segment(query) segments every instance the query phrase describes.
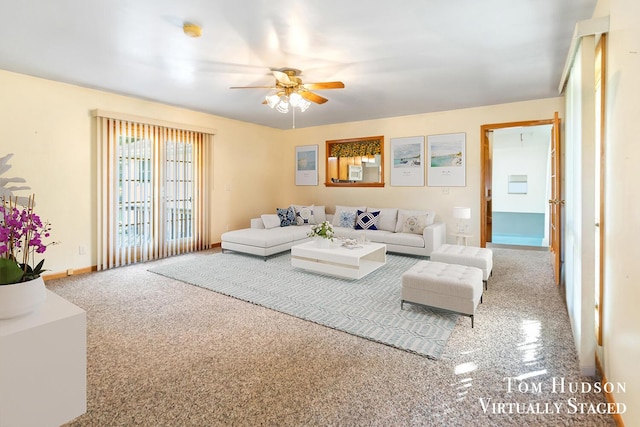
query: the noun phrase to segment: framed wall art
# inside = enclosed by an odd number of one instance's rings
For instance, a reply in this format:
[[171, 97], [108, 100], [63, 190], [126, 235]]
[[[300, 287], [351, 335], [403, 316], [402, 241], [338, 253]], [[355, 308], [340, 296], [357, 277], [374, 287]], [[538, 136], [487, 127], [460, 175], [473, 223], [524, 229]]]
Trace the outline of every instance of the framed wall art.
[[424, 136], [391, 138], [391, 153], [392, 157], [391, 166], [391, 180], [390, 184], [393, 186], [425, 186], [424, 149]]
[[443, 186], [445, 187], [466, 186], [466, 133], [454, 133], [450, 134], [432, 135], [427, 137], [427, 142], [428, 150], [427, 155], [428, 159], [428, 186]]
[[307, 146], [298, 146], [295, 148], [296, 156], [296, 172], [295, 181], [296, 185], [318, 185], [318, 145], [309, 145]]

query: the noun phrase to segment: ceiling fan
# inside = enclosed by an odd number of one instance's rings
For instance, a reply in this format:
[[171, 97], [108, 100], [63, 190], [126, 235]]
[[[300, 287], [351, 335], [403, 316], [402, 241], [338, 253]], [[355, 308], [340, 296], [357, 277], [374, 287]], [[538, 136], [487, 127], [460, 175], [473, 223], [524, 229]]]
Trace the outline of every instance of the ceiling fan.
[[332, 82], [303, 83], [300, 77], [301, 71], [297, 69], [289, 68], [271, 70], [275, 78], [275, 85], [269, 86], [254, 86], [232, 87], [230, 89], [270, 89], [273, 91], [265, 97], [264, 103], [282, 113], [287, 113], [290, 107], [297, 107], [302, 111], [306, 110], [309, 106], [311, 102], [322, 104], [329, 100], [310, 91], [313, 90], [336, 89], [344, 88], [344, 83], [338, 81]]

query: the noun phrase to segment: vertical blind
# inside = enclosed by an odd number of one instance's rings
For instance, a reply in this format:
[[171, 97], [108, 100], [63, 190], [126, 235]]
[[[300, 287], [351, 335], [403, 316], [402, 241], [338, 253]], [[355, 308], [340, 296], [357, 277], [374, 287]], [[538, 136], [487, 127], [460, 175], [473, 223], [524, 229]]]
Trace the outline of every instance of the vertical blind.
[[98, 227], [98, 259], [97, 266], [99, 270], [145, 261], [208, 248], [210, 241], [208, 185], [212, 134], [97, 115], [98, 190], [97, 217]]

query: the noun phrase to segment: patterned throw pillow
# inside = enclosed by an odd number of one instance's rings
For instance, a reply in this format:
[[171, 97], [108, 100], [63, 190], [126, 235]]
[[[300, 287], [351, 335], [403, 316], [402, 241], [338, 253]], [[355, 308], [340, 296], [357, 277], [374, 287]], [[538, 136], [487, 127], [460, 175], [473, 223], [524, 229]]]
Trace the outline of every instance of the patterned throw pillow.
[[405, 210], [399, 209], [398, 211], [396, 229], [395, 227], [395, 232], [402, 232], [406, 221], [409, 217], [414, 216], [424, 216], [426, 219], [425, 226], [428, 226], [434, 223], [435, 216], [435, 212], [431, 211], [423, 210]]
[[295, 208], [296, 222], [298, 225], [315, 224], [313, 206], [300, 206]]
[[340, 226], [340, 212], [349, 212], [353, 214], [354, 218], [354, 224], [355, 222], [355, 218], [357, 210], [366, 211], [366, 207], [364, 206], [356, 207], [348, 206], [336, 205], [335, 209], [335, 213], [331, 224], [337, 227]]
[[427, 215], [413, 215], [405, 218], [404, 224], [403, 225], [402, 232], [407, 233], [422, 234], [427, 224]]
[[378, 217], [381, 211], [363, 212], [358, 209], [357, 214], [355, 226], [355, 229], [360, 230], [377, 230]]
[[291, 207], [286, 208], [277, 208], [277, 214], [280, 219], [280, 226], [282, 227], [294, 225], [296, 224], [296, 221], [294, 209]]
[[341, 211], [339, 214], [339, 221], [338, 226], [340, 227], [353, 229], [355, 225], [356, 214], [353, 212]]

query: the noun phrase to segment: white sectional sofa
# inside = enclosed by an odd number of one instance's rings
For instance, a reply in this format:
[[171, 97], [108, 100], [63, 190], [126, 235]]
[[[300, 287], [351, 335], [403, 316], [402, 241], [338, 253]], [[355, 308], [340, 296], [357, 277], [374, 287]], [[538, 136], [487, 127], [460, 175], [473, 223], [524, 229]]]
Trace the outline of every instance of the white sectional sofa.
[[386, 244], [388, 252], [423, 256], [427, 257], [435, 250], [446, 242], [446, 228], [444, 223], [434, 222], [435, 215], [433, 211], [392, 208], [377, 208], [361, 206], [336, 206], [334, 214], [326, 214], [324, 206], [311, 206], [293, 205], [287, 208], [277, 209], [277, 214], [267, 214], [251, 219], [250, 228], [235, 230], [223, 233], [221, 237], [221, 245], [223, 252], [227, 250], [241, 252], [265, 257], [288, 250], [294, 245], [310, 239], [307, 235], [312, 225], [327, 220], [333, 223], [336, 237], [357, 238], [363, 235], [367, 240]]

